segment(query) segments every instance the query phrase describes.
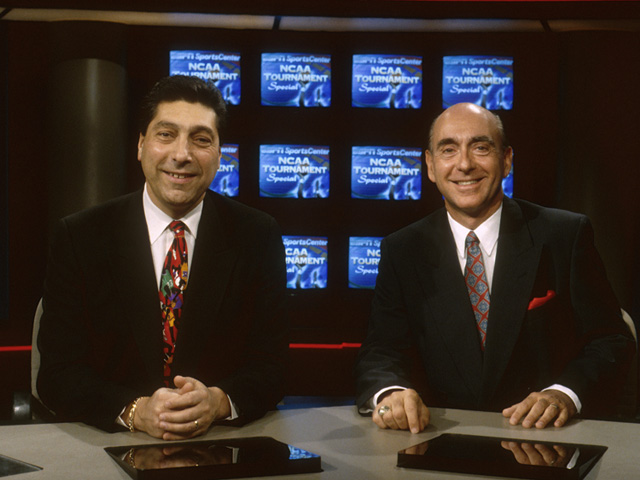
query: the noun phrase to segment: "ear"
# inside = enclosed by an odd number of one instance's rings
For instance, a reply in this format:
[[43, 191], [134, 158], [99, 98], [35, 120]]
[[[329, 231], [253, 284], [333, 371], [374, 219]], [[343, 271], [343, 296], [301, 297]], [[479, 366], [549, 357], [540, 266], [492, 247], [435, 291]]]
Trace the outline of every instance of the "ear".
[[141, 159], [141, 155], [144, 141], [145, 137], [141, 134], [139, 134], [138, 147], [137, 158], [139, 162]]
[[430, 180], [434, 183], [436, 183], [436, 179], [434, 169], [434, 159], [429, 149], [425, 150], [425, 162], [427, 169], [427, 173]]
[[513, 150], [510, 146], [505, 149], [503, 161], [504, 163], [503, 178], [507, 177], [511, 170], [513, 159]]

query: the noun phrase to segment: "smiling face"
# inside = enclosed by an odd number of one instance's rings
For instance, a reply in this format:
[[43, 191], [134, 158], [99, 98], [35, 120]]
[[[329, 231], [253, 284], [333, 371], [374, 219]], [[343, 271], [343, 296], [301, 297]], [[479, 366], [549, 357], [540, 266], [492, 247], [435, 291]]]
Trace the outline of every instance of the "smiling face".
[[138, 145], [138, 155], [147, 183], [149, 195], [154, 204], [174, 219], [181, 218], [194, 208], [203, 198], [216, 173], [219, 166], [221, 151], [214, 110], [199, 103], [191, 103], [184, 101], [159, 103], [156, 114], [148, 125], [146, 133], [140, 135]]
[[444, 111], [434, 124], [429, 149], [426, 153], [428, 176], [435, 184], [444, 197], [446, 208], [455, 220], [470, 229], [474, 229], [497, 211], [503, 198], [502, 181], [509, 173], [512, 161], [512, 151], [510, 147], [503, 148], [502, 141], [495, 117], [485, 109], [472, 104], [457, 104]]

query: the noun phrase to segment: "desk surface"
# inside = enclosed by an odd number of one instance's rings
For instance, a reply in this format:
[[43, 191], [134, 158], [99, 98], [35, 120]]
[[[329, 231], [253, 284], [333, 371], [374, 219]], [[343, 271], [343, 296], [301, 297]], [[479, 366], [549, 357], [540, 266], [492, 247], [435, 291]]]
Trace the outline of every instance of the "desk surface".
[[[424, 480], [448, 478], [472, 479], [487, 478], [470, 475], [444, 475], [436, 472], [416, 471], [396, 467], [397, 451], [437, 436], [443, 432], [514, 438], [527, 440], [606, 445], [609, 449], [588, 478], [614, 480], [640, 478], [640, 425], [623, 423], [586, 420], [575, 420], [561, 429], [529, 430], [512, 426], [498, 413], [475, 412], [449, 409], [431, 409], [431, 426], [419, 434], [378, 429], [369, 419], [358, 415], [354, 406], [305, 409], [294, 409], [270, 412], [264, 418], [240, 428], [215, 426], [203, 438], [208, 439], [250, 436], [269, 436], [322, 456], [323, 473], [307, 474], [302, 477], [311, 480], [350, 479], [419, 479]], [[131, 478], [102, 450], [107, 446], [144, 444], [159, 442], [144, 434], [124, 432], [109, 434], [82, 424], [34, 424], [0, 427], [0, 454], [43, 467], [42, 471], [22, 474], [11, 478], [28, 480], [121, 479]], [[292, 479], [291, 476], [266, 478]]]

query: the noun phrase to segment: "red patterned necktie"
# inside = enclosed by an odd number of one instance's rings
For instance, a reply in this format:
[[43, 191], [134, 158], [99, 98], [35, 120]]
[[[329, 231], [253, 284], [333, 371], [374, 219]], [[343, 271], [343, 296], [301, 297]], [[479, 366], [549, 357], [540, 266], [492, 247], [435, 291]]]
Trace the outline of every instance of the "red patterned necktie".
[[475, 317], [478, 331], [480, 337], [482, 350], [484, 350], [486, 337], [487, 325], [490, 303], [490, 297], [488, 284], [478, 238], [474, 232], [470, 231], [466, 238], [465, 243], [467, 255], [465, 270], [465, 280], [469, 294], [471, 303]]
[[171, 383], [171, 373], [179, 324], [183, 302], [183, 295], [187, 285], [188, 265], [187, 246], [185, 238], [185, 224], [180, 221], [173, 221], [168, 227], [174, 234], [174, 238], [164, 262], [160, 280], [159, 294], [163, 323], [164, 381], [167, 388]]

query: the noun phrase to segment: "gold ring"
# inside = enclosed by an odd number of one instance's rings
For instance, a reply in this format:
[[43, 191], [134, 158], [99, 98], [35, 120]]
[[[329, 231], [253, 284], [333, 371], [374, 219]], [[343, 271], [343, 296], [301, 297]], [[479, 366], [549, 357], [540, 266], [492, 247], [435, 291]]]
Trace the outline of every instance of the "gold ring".
[[552, 403], [548, 406], [558, 409], [560, 408], [557, 404], [553, 403]]
[[383, 417], [385, 413], [391, 411], [391, 407], [386, 405], [384, 405], [380, 407], [378, 411], [378, 415], [381, 417]]
[[198, 421], [199, 420], [195, 420], [194, 422], [195, 426], [195, 430], [197, 430], [199, 426]]

